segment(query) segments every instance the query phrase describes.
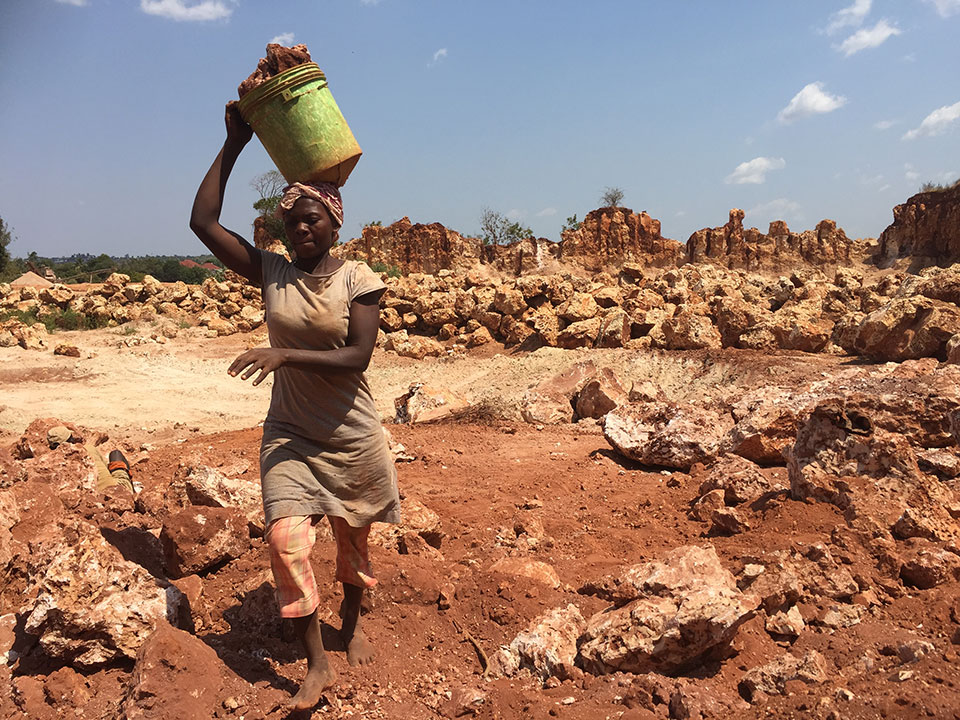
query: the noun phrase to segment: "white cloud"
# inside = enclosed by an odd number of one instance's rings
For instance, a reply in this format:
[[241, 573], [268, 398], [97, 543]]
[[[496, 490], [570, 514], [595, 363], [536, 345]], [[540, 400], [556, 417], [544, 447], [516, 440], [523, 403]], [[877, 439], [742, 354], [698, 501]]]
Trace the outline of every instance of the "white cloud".
[[823, 90], [823, 82], [815, 82], [807, 85], [794, 96], [785, 108], [780, 111], [777, 117], [780, 123], [788, 124], [798, 119], [813, 115], [831, 112], [845, 105], [847, 101], [845, 97], [836, 95], [831, 95]]
[[913, 165], [909, 163], [905, 163], [904, 167], [905, 171], [905, 179], [909, 182], [914, 182], [920, 178], [920, 173], [916, 171]]
[[527, 211], [516, 208], [512, 208], [506, 213], [506, 217], [510, 220], [517, 221], [523, 218], [527, 215]]
[[881, 20], [871, 28], [861, 29], [834, 48], [848, 57], [862, 50], [874, 48], [879, 46], [892, 36], [898, 35], [902, 32], [899, 28], [889, 25], [886, 20]]
[[89, 0], [56, 0], [57, 2], [78, 7], [83, 7], [89, 5]]
[[801, 207], [797, 202], [784, 198], [778, 198], [759, 205], [747, 211], [744, 215], [749, 218], [751, 223], [756, 223], [769, 222], [773, 220], [785, 220], [796, 221], [802, 219]]
[[830, 16], [830, 21], [826, 29], [827, 34], [832, 34], [845, 27], [856, 27], [860, 25], [870, 11], [872, 4], [872, 0], [854, 0], [852, 5], [837, 12]]
[[379, 4], [381, 0], [360, 0], [361, 4], [367, 6], [374, 6]]
[[186, 0], [141, 0], [140, 7], [143, 12], [176, 21], [209, 21], [230, 18], [232, 11], [223, 0], [206, 0], [188, 5]]
[[784, 168], [786, 164], [783, 158], [758, 157], [739, 164], [732, 173], [725, 178], [725, 184], [761, 184], [765, 182], [767, 172]]
[[557, 214], [557, 209], [553, 207], [547, 207], [536, 213], [536, 217], [548, 217], [553, 216]]
[[675, 213], [676, 218], [677, 217], [683, 217], [687, 214], [685, 210], [680, 210]]
[[939, 15], [945, 18], [957, 13], [960, 12], [960, 0], [928, 0], [926, 1], [934, 5]]
[[877, 122], [873, 125], [874, 129], [883, 131], [889, 129], [898, 123], [898, 121], [892, 120], [882, 120]]
[[431, 65], [436, 63], [440, 60], [448, 56], [448, 52], [447, 48], [441, 48], [434, 52], [431, 63]]
[[859, 179], [861, 184], [866, 185], [877, 185], [883, 182], [884, 178], [883, 174], [878, 174], [873, 176], [869, 176], [861, 174]]
[[292, 46], [295, 36], [291, 31], [287, 33], [283, 33], [276, 36], [269, 41], [270, 44], [279, 44], [285, 46]]
[[884, 184], [884, 185], [878, 188], [878, 192], [883, 192], [890, 189], [892, 186], [889, 184]]
[[960, 117], [960, 101], [951, 105], [938, 108], [925, 117], [920, 126], [905, 133], [902, 139], [907, 140], [912, 140], [922, 135], [933, 136], [941, 134], [947, 131], [951, 125], [955, 123]]

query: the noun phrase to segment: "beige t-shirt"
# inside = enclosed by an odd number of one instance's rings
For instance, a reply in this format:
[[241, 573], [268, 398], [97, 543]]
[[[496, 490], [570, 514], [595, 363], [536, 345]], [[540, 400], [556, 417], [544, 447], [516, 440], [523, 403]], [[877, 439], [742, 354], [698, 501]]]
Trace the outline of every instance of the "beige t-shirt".
[[[271, 402], [265, 423], [261, 455], [261, 476], [266, 523], [285, 516], [323, 514], [343, 517], [355, 528], [374, 521], [399, 522], [399, 504], [395, 470], [372, 395], [363, 372], [315, 372], [282, 366], [275, 371]], [[301, 271], [280, 255], [261, 251], [263, 301], [271, 346], [311, 350], [331, 350], [345, 346], [352, 300], [360, 296], [385, 289], [385, 284], [364, 263], [349, 261], [330, 274], [312, 274]]]

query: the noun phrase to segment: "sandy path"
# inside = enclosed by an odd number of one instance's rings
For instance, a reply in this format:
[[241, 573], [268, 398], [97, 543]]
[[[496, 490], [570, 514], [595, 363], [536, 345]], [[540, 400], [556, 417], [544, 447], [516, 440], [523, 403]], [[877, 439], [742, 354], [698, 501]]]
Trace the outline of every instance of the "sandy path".
[[[201, 329], [190, 329], [161, 345], [149, 340], [149, 327], [133, 334], [112, 330], [57, 333], [49, 338], [51, 347], [63, 343], [78, 346], [81, 358], [56, 356], [52, 352], [0, 347], [0, 441], [18, 436], [35, 417], [54, 417], [113, 434], [129, 442], [161, 442], [190, 429], [207, 433], [255, 427], [264, 417], [269, 404], [270, 379], [256, 387], [225, 374], [229, 362], [242, 351], [264, 341], [265, 333], [215, 338], [203, 338]], [[382, 416], [388, 422], [394, 415], [394, 400], [415, 381], [455, 390], [474, 402], [485, 401], [513, 417], [526, 389], [578, 362], [591, 361], [597, 366], [613, 368], [628, 389], [633, 381], [651, 380], [673, 398], [731, 395], [762, 380], [769, 385], [772, 375], [785, 382], [811, 376], [817, 371], [837, 365], [842, 359], [820, 356], [758, 356], [736, 351], [717, 354], [635, 352], [624, 350], [569, 350], [542, 348], [533, 352], [517, 352], [490, 345], [465, 357], [413, 360], [377, 350], [367, 376]]]

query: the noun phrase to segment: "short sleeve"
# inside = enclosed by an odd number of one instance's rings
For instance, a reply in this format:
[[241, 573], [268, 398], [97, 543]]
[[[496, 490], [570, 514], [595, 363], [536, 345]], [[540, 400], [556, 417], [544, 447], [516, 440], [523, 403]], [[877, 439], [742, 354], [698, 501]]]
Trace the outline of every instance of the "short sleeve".
[[374, 273], [364, 262], [356, 262], [356, 263], [350, 275], [348, 286], [348, 297], [351, 302], [356, 298], [372, 292], [382, 293], [386, 288], [385, 284], [376, 273]]
[[260, 249], [256, 249], [261, 258], [261, 288], [265, 288], [268, 285], [275, 283], [280, 274], [282, 267], [289, 262], [281, 255]]

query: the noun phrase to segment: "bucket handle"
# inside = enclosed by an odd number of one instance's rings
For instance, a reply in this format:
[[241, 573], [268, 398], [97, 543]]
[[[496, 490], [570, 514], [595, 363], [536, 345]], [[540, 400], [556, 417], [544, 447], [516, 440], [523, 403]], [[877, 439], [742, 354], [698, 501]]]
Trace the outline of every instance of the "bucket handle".
[[320, 84], [312, 87], [302, 86], [296, 89], [284, 89], [280, 92], [284, 102], [289, 102], [307, 93], [322, 89], [327, 86], [326, 80], [320, 82]]

